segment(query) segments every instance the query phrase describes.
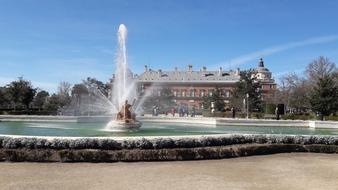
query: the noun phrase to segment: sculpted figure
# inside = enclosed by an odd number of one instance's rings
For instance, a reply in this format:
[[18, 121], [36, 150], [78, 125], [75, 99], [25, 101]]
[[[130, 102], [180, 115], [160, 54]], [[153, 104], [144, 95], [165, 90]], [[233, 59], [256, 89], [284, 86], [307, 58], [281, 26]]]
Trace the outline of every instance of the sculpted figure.
[[128, 104], [128, 100], [126, 100], [120, 111], [121, 112], [118, 112], [117, 116], [117, 120], [124, 120], [128, 123], [132, 121], [136, 121], [135, 120], [136, 115], [129, 110], [131, 109], [134, 104], [136, 100], [135, 98], [132, 105]]

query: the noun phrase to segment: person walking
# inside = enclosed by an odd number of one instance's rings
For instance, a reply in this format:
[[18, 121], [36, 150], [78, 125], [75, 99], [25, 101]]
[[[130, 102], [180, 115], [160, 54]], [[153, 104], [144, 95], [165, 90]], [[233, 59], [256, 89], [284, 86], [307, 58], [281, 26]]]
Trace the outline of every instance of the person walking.
[[277, 105], [275, 110], [276, 120], [279, 120], [280, 118], [278, 106]]
[[237, 108], [233, 107], [231, 109], [232, 114], [232, 118], [235, 118], [236, 116], [236, 109]]
[[191, 112], [191, 117], [195, 117], [196, 112], [195, 107], [196, 106], [193, 106]]
[[173, 117], [175, 117], [176, 109], [174, 108], [172, 108], [171, 111]]

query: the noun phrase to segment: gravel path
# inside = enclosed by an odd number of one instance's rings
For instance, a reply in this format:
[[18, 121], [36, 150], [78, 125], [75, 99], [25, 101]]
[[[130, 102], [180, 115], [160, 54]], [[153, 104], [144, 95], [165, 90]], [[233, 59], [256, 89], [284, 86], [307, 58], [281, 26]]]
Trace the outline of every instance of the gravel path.
[[328, 190], [338, 189], [338, 154], [289, 153], [291, 154], [280, 154], [237, 158], [233, 159], [174, 162], [145, 162], [123, 163], [100, 163], [96, 164], [90, 163], [10, 163], [4, 162], [0, 163], [0, 189], [22, 189], [26, 190], [51, 189], [138, 189], [156, 190], [159, 189], [163, 190], [168, 189], [185, 189], [189, 190], [194, 189], [230, 189], [237, 190], [248, 189], [252, 190], [257, 189], [265, 189], [269, 190], [274, 189], [300, 189], [313, 190], [322, 189]]

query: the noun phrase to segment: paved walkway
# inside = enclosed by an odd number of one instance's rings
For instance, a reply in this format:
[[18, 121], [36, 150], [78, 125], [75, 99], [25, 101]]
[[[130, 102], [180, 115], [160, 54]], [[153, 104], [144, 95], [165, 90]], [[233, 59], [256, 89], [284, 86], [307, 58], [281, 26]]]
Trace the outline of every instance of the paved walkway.
[[262, 156], [245, 157], [241, 158], [218, 160], [191, 161], [179, 162], [149, 162], [127, 163], [101, 163], [97, 164], [87, 163], [0, 163], [0, 189], [71, 189], [146, 189], [155, 190], [159, 189], [163, 190], [168, 189], [230, 189], [235, 190], [248, 189], [252, 190], [257, 189], [265, 189], [269, 190], [274, 189], [298, 189], [315, 190], [322, 189], [329, 190], [338, 189], [338, 155], [326, 154], [317, 154], [293, 153], [291, 154], [281, 154]]

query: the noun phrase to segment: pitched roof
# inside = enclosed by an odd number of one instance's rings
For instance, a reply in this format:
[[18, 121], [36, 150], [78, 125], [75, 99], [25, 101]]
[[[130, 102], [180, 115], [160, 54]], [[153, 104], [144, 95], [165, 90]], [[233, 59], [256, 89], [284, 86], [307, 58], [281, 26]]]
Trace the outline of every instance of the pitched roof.
[[138, 77], [138, 81], [143, 82], [156, 82], [160, 83], [163, 82], [167, 83], [169, 82], [178, 83], [182, 82], [187, 83], [191, 82], [198, 83], [234, 83], [239, 81], [241, 76], [237, 75], [234, 71], [227, 72], [223, 71], [159, 71], [154, 71], [150, 70], [143, 73]]

